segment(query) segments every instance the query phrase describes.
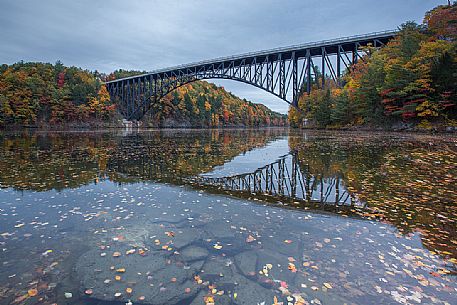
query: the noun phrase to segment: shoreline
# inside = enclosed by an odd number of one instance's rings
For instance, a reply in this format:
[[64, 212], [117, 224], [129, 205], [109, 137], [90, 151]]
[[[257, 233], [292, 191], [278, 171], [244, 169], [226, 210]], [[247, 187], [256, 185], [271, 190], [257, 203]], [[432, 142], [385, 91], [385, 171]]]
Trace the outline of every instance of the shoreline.
[[23, 131], [46, 132], [86, 132], [109, 131], [166, 131], [166, 130], [197, 131], [226, 130], [247, 130], [270, 129], [286, 129], [291, 131], [329, 132], [330, 133], [334, 132], [351, 134], [354, 133], [395, 133], [404, 134], [453, 135], [457, 135], [457, 127], [452, 127], [449, 129], [431, 129], [433, 130], [410, 128], [400, 129], [376, 127], [359, 127], [323, 128], [311, 127], [307, 128], [301, 127], [300, 128], [287, 126], [234, 126], [206, 127], [184, 127], [180, 126], [154, 127], [130, 127], [103, 125], [104, 126], [92, 126], [88, 127], [84, 126], [72, 126], [58, 125], [60, 126], [46, 127], [46, 128], [35, 126], [14, 126], [6, 128], [0, 128], [0, 132], [18, 132]]

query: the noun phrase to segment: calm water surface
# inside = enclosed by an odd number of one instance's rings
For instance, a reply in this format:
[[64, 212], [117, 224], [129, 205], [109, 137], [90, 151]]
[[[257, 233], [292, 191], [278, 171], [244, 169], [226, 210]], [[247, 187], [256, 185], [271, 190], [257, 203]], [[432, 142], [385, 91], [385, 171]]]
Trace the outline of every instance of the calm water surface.
[[5, 132], [0, 134], [0, 304], [125, 304], [130, 301], [134, 304], [237, 304], [241, 305], [274, 304], [457, 304], [457, 138], [449, 136], [361, 133], [302, 132], [279, 129], [260, 130], [93, 132]]

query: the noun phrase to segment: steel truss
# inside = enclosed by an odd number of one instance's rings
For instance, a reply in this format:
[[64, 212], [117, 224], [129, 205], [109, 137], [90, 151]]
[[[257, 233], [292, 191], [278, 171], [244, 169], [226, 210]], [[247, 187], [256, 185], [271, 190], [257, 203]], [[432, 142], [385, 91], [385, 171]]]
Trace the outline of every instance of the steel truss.
[[280, 98], [294, 107], [298, 107], [298, 98], [302, 92], [311, 92], [314, 83], [321, 87], [326, 86], [326, 80], [330, 78], [336, 85], [342, 85], [341, 78], [345, 72], [349, 70], [351, 65], [364, 58], [364, 51], [367, 46], [381, 47], [395, 36], [396, 31], [389, 31], [345, 38], [259, 52], [201, 62], [160, 70], [145, 74], [107, 82], [106, 85], [112, 100], [116, 103], [121, 114], [128, 120], [140, 120], [150, 109], [152, 105], [177, 88], [197, 80], [210, 79], [230, 79], [249, 84], [264, 90]]

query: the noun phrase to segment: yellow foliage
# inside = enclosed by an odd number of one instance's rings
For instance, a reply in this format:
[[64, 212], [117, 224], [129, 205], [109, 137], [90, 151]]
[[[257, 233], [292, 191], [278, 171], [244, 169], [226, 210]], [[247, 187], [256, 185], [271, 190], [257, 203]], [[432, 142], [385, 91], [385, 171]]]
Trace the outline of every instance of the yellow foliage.
[[432, 124], [427, 120], [425, 119], [421, 121], [417, 126], [418, 128], [423, 129], [429, 130], [432, 129]]
[[205, 109], [206, 111], [210, 111], [211, 109], [211, 104], [207, 101], [205, 101]]
[[438, 105], [430, 103], [429, 101], [425, 101], [416, 107], [416, 111], [418, 111], [418, 116], [421, 117], [437, 117], [439, 114], [439, 109]]

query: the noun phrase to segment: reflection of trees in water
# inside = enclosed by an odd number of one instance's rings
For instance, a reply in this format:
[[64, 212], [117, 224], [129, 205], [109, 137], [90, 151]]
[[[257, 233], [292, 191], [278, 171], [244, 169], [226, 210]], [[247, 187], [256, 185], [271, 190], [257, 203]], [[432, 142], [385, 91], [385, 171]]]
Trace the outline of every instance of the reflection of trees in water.
[[11, 187], [21, 190], [27, 190], [44, 191], [52, 189], [61, 190], [67, 188], [73, 188], [99, 180], [100, 169], [106, 160], [106, 156], [116, 143], [113, 139], [105, 135], [98, 133], [36, 133], [22, 132], [24, 133], [6, 134], [0, 135], [0, 187]]
[[340, 177], [350, 193], [366, 203], [370, 213], [364, 212], [363, 215], [369, 218], [376, 218], [394, 225], [400, 232], [407, 234], [416, 231], [420, 231], [423, 243], [430, 249], [457, 259], [457, 203], [456, 199], [457, 171], [457, 153], [451, 144], [437, 137], [420, 136], [408, 137], [386, 137], [370, 135], [370, 138], [348, 135], [344, 138], [329, 136], [302, 142], [300, 137], [290, 137], [289, 144], [291, 148], [297, 150], [301, 167], [307, 167], [315, 176]]
[[264, 130], [243, 130], [161, 131], [143, 132], [124, 135], [120, 132], [85, 132], [55, 133], [28, 132], [0, 134], [0, 186], [24, 190], [44, 191], [53, 189], [60, 190], [67, 188], [73, 188], [107, 178], [117, 182], [138, 181], [145, 177], [142, 172], [148, 163], [154, 171], [148, 177], [154, 180], [196, 174], [210, 170], [215, 166], [220, 165], [240, 154], [254, 148], [263, 146], [268, 142], [284, 134], [284, 130], [276, 129], [266, 129]]
[[123, 138], [118, 149], [110, 156], [109, 165], [110, 172], [119, 175], [112, 180], [126, 182], [131, 181], [146, 180], [176, 182], [181, 182], [185, 178], [210, 171], [215, 167], [222, 165], [237, 156], [255, 148], [262, 147], [268, 143], [284, 135], [284, 130], [276, 129], [267, 129], [265, 130], [224, 130], [180, 131], [168, 131], [153, 133], [146, 133], [136, 134]]

